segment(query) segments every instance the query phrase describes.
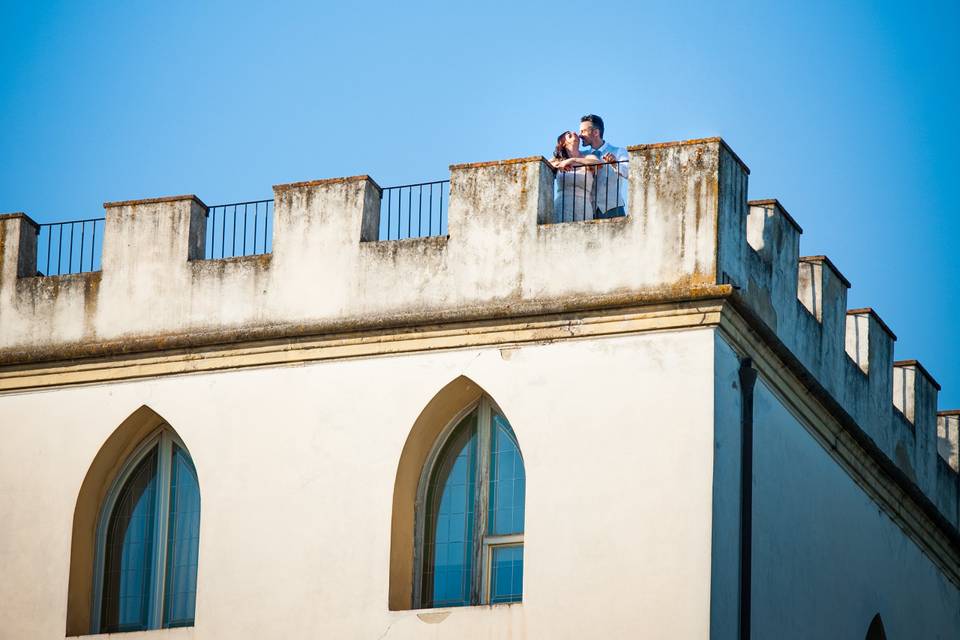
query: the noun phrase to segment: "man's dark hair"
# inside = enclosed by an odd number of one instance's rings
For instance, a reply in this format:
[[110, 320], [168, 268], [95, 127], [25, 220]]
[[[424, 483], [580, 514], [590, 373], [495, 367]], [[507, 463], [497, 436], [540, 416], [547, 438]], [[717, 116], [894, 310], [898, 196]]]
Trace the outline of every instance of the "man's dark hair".
[[584, 116], [580, 120], [581, 123], [588, 122], [599, 131], [600, 137], [602, 140], [604, 136], [604, 124], [602, 119], [599, 115], [589, 114]]

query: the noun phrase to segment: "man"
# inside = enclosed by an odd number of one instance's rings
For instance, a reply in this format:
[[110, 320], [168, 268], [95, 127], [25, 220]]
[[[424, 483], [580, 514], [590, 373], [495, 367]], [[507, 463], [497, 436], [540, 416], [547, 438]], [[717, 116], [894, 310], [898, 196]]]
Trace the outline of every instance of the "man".
[[626, 196], [629, 173], [628, 156], [627, 151], [604, 141], [604, 123], [600, 116], [590, 114], [582, 117], [580, 121], [580, 137], [583, 144], [591, 148], [590, 153], [607, 163], [618, 163], [599, 166], [596, 178], [596, 208], [595, 219], [622, 217], [626, 215]]

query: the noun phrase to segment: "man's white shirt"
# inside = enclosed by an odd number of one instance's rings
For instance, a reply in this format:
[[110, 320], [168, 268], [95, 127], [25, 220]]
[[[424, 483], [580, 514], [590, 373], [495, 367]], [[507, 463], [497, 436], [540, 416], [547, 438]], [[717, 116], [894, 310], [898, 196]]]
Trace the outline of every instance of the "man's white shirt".
[[611, 164], [600, 166], [595, 179], [596, 195], [596, 207], [602, 213], [617, 207], [625, 207], [629, 174], [628, 155], [626, 150], [606, 142], [599, 149], [591, 149], [589, 153], [601, 159], [608, 153], [613, 154], [620, 163], [615, 165]]

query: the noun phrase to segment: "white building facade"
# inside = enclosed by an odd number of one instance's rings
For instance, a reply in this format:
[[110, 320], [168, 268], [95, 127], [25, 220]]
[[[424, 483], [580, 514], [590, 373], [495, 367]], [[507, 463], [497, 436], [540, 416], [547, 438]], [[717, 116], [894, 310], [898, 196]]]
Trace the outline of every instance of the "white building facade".
[[0, 638], [104, 637], [111, 630], [131, 639], [344, 638], [956, 638], [960, 633], [960, 553], [956, 411], [936, 411], [936, 382], [918, 362], [893, 360], [893, 334], [871, 309], [846, 310], [847, 281], [826, 257], [799, 255], [800, 228], [776, 200], [747, 201], [747, 168], [721, 139], [630, 147], [628, 216], [617, 219], [553, 224], [553, 169], [540, 157], [451, 167], [447, 235], [379, 241], [381, 190], [368, 176], [276, 186], [270, 254], [205, 260], [206, 206], [193, 196], [107, 204], [100, 271], [60, 276], [36, 276], [36, 225], [22, 213], [0, 219]]

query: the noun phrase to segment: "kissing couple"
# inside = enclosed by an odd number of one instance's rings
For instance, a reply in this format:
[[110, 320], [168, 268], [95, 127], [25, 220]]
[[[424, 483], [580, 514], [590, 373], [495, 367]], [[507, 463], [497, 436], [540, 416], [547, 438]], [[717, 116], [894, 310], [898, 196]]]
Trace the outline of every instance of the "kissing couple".
[[[564, 222], [621, 217], [626, 216], [626, 196], [629, 173], [628, 156], [625, 149], [614, 146], [604, 140], [604, 123], [600, 116], [589, 114], [580, 119], [579, 135], [572, 131], [565, 131], [558, 136], [551, 164], [557, 170], [554, 208], [555, 222]], [[581, 150], [581, 141], [586, 148]]]

